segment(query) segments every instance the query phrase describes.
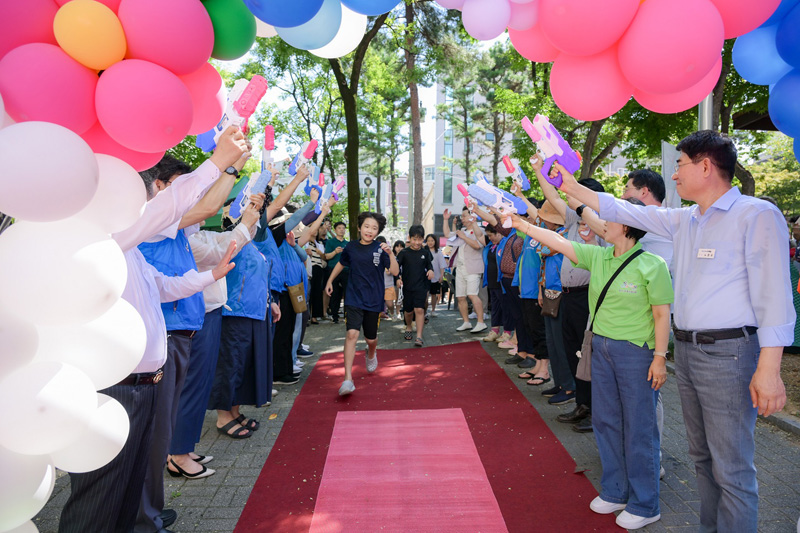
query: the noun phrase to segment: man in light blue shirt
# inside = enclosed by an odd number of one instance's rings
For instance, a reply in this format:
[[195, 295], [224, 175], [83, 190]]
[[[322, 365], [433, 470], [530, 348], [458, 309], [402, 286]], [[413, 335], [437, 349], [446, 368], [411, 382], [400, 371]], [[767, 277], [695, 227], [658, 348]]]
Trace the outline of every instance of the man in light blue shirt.
[[600, 218], [633, 226], [673, 240], [674, 248], [673, 265], [675, 292], [674, 317], [676, 373], [691, 456], [695, 463], [701, 500], [701, 531], [757, 531], [758, 491], [754, 461], [754, 428], [757, 413], [766, 416], [781, 410], [786, 401], [785, 389], [779, 373], [783, 347], [792, 344], [795, 319], [788, 268], [787, 230], [783, 215], [770, 203], [744, 195], [731, 184], [738, 154], [730, 138], [709, 130], [692, 133], [677, 145], [680, 155], [673, 175], [680, 197], [697, 203], [689, 207], [674, 209], [634, 205], [582, 187], [558, 162], [553, 167], [565, 177], [561, 190], [599, 212]]

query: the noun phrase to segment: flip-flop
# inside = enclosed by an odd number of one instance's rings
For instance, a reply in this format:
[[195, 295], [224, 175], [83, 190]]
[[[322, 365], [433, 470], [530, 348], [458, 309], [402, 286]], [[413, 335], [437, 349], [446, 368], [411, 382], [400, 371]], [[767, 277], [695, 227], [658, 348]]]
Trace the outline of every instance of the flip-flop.
[[251, 431], [259, 430], [260, 424], [257, 420], [247, 418], [242, 413], [234, 420], [238, 423], [243, 427]]
[[405, 331], [404, 334], [404, 339], [408, 341], [412, 340], [413, 336], [413, 333], [410, 331]]
[[517, 377], [521, 379], [532, 379], [535, 377], [534, 373], [527, 371], [518, 375]]
[[545, 378], [541, 377], [534, 377], [534, 378], [527, 381], [527, 385], [538, 386], [542, 385], [551, 381], [550, 377]]

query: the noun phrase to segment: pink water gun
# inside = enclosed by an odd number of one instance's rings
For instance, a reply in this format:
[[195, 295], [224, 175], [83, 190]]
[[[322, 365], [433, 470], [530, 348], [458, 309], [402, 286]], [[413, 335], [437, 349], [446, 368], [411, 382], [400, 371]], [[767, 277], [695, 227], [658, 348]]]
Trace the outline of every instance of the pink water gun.
[[239, 127], [243, 132], [247, 133], [248, 119], [256, 110], [268, 87], [266, 79], [258, 75], [254, 75], [250, 81], [240, 79], [236, 81], [228, 96], [226, 109], [219, 123], [209, 131], [197, 136], [196, 145], [205, 152], [210, 152], [215, 148], [220, 135], [230, 126], [234, 125]]
[[262, 156], [261, 167], [262, 173], [271, 164], [273, 163], [272, 152], [275, 148], [274, 132], [274, 128], [271, 124], [270, 125], [265, 126], [265, 135], [264, 144], [262, 150]]

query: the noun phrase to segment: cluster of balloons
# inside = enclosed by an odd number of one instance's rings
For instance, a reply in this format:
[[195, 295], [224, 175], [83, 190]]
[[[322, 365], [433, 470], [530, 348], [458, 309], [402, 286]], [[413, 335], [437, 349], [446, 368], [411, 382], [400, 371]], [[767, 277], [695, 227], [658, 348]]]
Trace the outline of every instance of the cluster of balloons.
[[461, 10], [464, 27], [475, 38], [485, 40], [495, 38], [508, 28], [512, 44], [521, 55], [534, 62], [553, 62], [550, 81], [551, 92], [555, 102], [561, 110], [577, 119], [586, 121], [603, 119], [620, 110], [632, 96], [647, 109], [660, 113], [680, 112], [697, 104], [711, 92], [720, 75], [723, 41], [749, 32], [767, 20], [777, 7], [781, 0], [761, 0], [750, 2], [739, 0], [551, 0], [437, 0], [443, 7]]
[[367, 16], [375, 16], [391, 11], [401, 0], [295, 0], [291, 3], [280, 0], [243, 0], [247, 6], [257, 18], [257, 35], [261, 37], [272, 37], [276, 35], [295, 48], [306, 50], [322, 58], [336, 58], [346, 55], [354, 50], [362, 39], [367, 27]]
[[223, 115], [226, 96], [224, 83], [214, 67], [208, 63], [209, 58], [232, 59], [247, 53], [255, 39], [255, 19], [240, 0], [84, 0], [26, 0], [26, 2], [0, 2], [0, 91], [5, 101], [6, 121], [43, 121], [61, 125], [81, 136], [96, 152], [115, 156], [129, 163], [137, 170], [144, 170], [159, 161], [166, 150], [176, 145], [188, 134], [197, 134], [211, 129]]
[[800, 101], [798, 97], [800, 93], [800, 0], [783, 0], [770, 18], [758, 28], [738, 38], [733, 47], [733, 64], [739, 74], [751, 83], [769, 86], [770, 94], [768, 107], [770, 117], [777, 128], [786, 135], [794, 138], [794, 155], [800, 161]]

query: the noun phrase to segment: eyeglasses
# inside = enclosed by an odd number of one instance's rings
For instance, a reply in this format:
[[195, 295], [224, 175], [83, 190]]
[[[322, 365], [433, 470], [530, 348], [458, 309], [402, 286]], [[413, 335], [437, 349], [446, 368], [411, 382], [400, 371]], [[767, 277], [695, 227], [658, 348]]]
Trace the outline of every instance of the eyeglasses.
[[692, 161], [691, 160], [686, 162], [680, 163], [676, 161], [676, 162], [673, 169], [673, 174], [677, 174], [680, 168], [683, 166], [691, 164], [695, 164], [698, 162]]

